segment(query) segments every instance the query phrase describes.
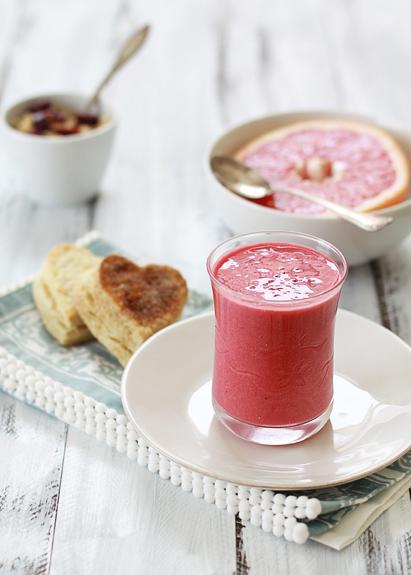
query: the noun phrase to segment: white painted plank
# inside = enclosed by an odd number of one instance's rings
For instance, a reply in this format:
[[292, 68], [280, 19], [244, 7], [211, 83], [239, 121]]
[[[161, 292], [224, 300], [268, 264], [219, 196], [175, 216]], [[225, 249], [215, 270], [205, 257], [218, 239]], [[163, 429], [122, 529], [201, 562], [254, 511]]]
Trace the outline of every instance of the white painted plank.
[[0, 392], [0, 571], [0, 575], [34, 573], [41, 575], [48, 572], [58, 503], [61, 471], [64, 457], [66, 425]]
[[120, 573], [124, 575], [191, 574], [232, 573], [235, 568], [235, 554], [233, 520], [231, 516], [181, 490], [170, 483], [153, 475], [133, 461], [77, 430], [69, 429], [63, 478], [61, 489], [51, 571], [51, 575], [79, 575]]

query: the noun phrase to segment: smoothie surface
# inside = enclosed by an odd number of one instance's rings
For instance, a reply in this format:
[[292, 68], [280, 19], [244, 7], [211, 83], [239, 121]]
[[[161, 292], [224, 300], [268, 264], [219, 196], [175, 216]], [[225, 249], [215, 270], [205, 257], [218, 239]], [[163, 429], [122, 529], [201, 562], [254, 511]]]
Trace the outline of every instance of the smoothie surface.
[[317, 296], [333, 288], [340, 280], [340, 273], [334, 261], [318, 251], [304, 246], [286, 243], [262, 243], [239, 248], [227, 254], [217, 263], [214, 273], [218, 280], [228, 288], [257, 302], [282, 302], [306, 299]]

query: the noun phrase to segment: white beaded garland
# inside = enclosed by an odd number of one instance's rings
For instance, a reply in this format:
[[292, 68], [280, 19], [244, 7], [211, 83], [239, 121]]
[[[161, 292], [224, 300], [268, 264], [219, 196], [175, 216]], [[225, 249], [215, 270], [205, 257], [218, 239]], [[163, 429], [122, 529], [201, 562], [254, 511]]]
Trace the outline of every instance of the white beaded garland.
[[131, 459], [136, 459], [139, 465], [145, 466], [153, 473], [158, 473], [161, 478], [170, 480], [173, 485], [180, 486], [185, 491], [191, 491], [195, 497], [201, 498], [232, 514], [239, 513], [240, 519], [260, 527], [266, 532], [272, 532], [276, 537], [284, 536], [286, 540], [301, 544], [305, 542], [309, 536], [308, 526], [299, 520], [303, 519], [314, 520], [321, 512], [321, 503], [318, 499], [305, 496], [287, 495], [253, 487], [240, 486], [211, 478], [181, 467], [149, 447], [145, 439], [139, 436], [126, 416], [80, 392], [69, 388], [44, 376], [33, 368], [14, 358], [5, 350], [0, 348], [0, 386], [17, 397], [34, 404], [66, 422], [71, 424], [124, 453]]

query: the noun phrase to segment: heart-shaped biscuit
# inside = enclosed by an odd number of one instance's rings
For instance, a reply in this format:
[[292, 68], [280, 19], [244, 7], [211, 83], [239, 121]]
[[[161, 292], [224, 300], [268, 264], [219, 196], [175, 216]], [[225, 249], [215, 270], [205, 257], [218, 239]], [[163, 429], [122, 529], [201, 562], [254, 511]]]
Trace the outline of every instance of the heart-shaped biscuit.
[[124, 364], [139, 345], [152, 334], [176, 320], [180, 315], [187, 299], [187, 285], [181, 274], [176, 270], [168, 266], [154, 265], [139, 266], [126, 258], [115, 254], [106, 257], [101, 261], [100, 266], [83, 281], [76, 294], [76, 306], [81, 317], [95, 337]]
[[110, 255], [103, 259], [100, 266], [99, 273], [101, 286], [121, 309], [126, 314], [143, 326], [152, 326], [159, 321], [163, 327], [164, 321], [168, 323], [179, 317], [187, 298], [187, 288], [185, 280], [179, 272], [170, 266], [150, 264], [142, 267], [119, 255]]

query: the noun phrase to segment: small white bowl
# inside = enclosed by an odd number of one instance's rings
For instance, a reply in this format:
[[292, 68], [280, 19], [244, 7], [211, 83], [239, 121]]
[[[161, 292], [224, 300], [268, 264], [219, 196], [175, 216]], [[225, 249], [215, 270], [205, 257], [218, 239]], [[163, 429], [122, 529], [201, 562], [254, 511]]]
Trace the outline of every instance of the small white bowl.
[[97, 194], [103, 174], [108, 162], [114, 139], [116, 124], [114, 116], [104, 103], [101, 104], [101, 113], [109, 118], [106, 123], [87, 132], [65, 136], [46, 136], [23, 133], [13, 127], [13, 122], [23, 109], [35, 101], [48, 100], [64, 107], [81, 110], [85, 105], [87, 97], [76, 94], [43, 94], [19, 102], [8, 108], [2, 116], [2, 136], [4, 147], [9, 156], [17, 189], [38, 203], [47, 205], [60, 204], [70, 204], [88, 200]]
[[[338, 247], [344, 254], [350, 265], [362, 264], [382, 256], [405, 238], [411, 231], [411, 199], [390, 207], [374, 212], [394, 216], [394, 223], [379, 232], [366, 232], [332, 215], [307, 216], [285, 212], [262, 206], [239, 196], [226, 189], [212, 175], [215, 204], [222, 218], [231, 230], [237, 234], [274, 229], [281, 230], [303, 232], [321, 237]], [[236, 151], [256, 137], [276, 128], [295, 122], [323, 118], [339, 118], [370, 122], [369, 118], [347, 114], [327, 112], [301, 112], [275, 115], [258, 119], [241, 125], [229, 131], [219, 138], [212, 148], [209, 156], [209, 160], [216, 155], [233, 155]], [[388, 129], [384, 126], [401, 144], [411, 164], [411, 136]]]

